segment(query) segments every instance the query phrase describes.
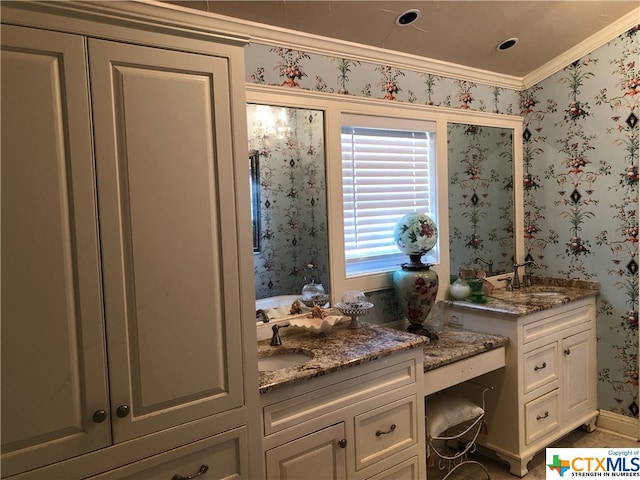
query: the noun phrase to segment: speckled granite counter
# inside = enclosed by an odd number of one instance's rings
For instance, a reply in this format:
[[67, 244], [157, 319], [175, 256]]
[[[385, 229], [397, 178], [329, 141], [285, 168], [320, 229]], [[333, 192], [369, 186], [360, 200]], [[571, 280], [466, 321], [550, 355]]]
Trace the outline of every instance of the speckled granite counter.
[[332, 330], [324, 334], [316, 335], [306, 332], [294, 333], [283, 337], [283, 347], [271, 347], [268, 340], [258, 341], [258, 357], [285, 352], [310, 352], [314, 357], [303, 365], [271, 371], [259, 371], [259, 392], [264, 393], [291, 384], [307, 380], [393, 354], [393, 353], [419, 347], [428, 342], [428, 338], [385, 327], [362, 322], [362, 327], [358, 329], [348, 329], [348, 322], [335, 325]]
[[337, 324], [328, 334], [316, 335], [300, 332], [283, 337], [283, 347], [271, 347], [268, 340], [258, 342], [258, 356], [262, 357], [280, 353], [311, 352], [314, 356], [312, 360], [300, 366], [270, 371], [259, 372], [260, 393], [274, 390], [282, 386], [304, 381], [336, 371], [383, 357], [392, 353], [422, 346], [424, 353], [424, 372], [429, 371], [448, 364], [480, 354], [507, 344], [507, 337], [447, 327], [436, 342], [429, 342], [428, 338], [411, 334], [403, 331], [381, 326], [364, 323], [362, 328], [354, 330], [347, 328], [347, 323]]
[[425, 372], [498, 348], [506, 345], [509, 341], [508, 337], [454, 328], [446, 326], [444, 332], [439, 335], [439, 340], [430, 343], [424, 346], [424, 370]]
[[[475, 303], [468, 300], [463, 301], [451, 300], [444, 301], [448, 305], [473, 309], [477, 311], [491, 312], [506, 315], [520, 316], [548, 309], [592, 296], [598, 295], [600, 287], [599, 283], [582, 280], [571, 280], [542, 277], [533, 277], [533, 286], [509, 291], [502, 289], [495, 289], [487, 298], [487, 303]], [[542, 295], [546, 292], [555, 292], [558, 294], [553, 296]]]

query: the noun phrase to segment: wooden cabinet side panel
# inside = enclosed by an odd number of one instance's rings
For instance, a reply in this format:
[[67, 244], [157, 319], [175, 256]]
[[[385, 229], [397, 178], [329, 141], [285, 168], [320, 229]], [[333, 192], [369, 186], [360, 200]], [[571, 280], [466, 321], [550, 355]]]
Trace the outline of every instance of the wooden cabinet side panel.
[[96, 410], [108, 410], [101, 290], [98, 247], [94, 171], [85, 46], [83, 37], [10, 26], [2, 26], [2, 419], [2, 475], [9, 475], [102, 447], [110, 443], [109, 419], [99, 424], [91, 419]]
[[242, 372], [242, 348], [234, 192], [227, 59], [93, 40], [89, 45], [100, 207], [111, 390], [113, 409], [124, 403], [132, 407], [129, 417], [114, 420], [114, 440], [121, 441], [178, 424], [244, 405], [243, 378], [230, 372]]

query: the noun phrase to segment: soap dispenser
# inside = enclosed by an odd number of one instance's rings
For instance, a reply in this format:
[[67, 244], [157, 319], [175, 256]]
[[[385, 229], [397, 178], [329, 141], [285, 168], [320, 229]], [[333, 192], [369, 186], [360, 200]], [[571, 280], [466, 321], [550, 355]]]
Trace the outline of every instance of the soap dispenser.
[[471, 294], [471, 289], [467, 282], [464, 279], [460, 270], [457, 277], [454, 283], [450, 284], [449, 290], [451, 297], [456, 300], [464, 300], [468, 298]]

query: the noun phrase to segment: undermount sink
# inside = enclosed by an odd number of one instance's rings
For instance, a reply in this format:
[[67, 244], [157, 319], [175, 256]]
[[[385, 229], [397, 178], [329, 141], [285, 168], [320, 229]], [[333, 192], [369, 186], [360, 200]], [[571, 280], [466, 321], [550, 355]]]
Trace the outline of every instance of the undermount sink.
[[563, 292], [555, 291], [536, 291], [538, 292], [532, 292], [527, 294], [534, 297], [551, 297], [566, 296]]
[[272, 355], [264, 356], [258, 358], [258, 371], [270, 371], [299, 366], [309, 361], [313, 358], [313, 354], [304, 352], [284, 352], [282, 353], [277, 353]]

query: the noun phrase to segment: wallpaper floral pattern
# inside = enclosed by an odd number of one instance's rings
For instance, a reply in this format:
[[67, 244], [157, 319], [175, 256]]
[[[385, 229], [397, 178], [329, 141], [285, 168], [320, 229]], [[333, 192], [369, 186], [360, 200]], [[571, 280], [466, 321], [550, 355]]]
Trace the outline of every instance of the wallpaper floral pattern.
[[636, 27], [521, 94], [521, 113], [525, 118], [524, 143], [525, 181], [525, 241], [529, 258], [542, 265], [544, 272], [555, 276], [583, 278], [600, 281], [602, 290], [598, 303], [598, 344], [599, 408], [634, 417], [638, 416], [638, 170], [640, 84], [640, 34]]
[[[255, 44], [246, 47], [247, 82], [251, 82], [396, 101], [507, 114], [521, 114], [526, 122], [523, 140], [525, 172], [523, 180], [525, 213], [524, 230], [527, 257], [541, 264], [539, 274], [597, 280], [602, 285], [598, 302], [598, 408], [634, 417], [638, 416], [638, 162], [640, 103], [640, 75], [639, 71], [640, 33], [634, 28], [534, 86], [522, 92], [477, 83], [368, 63]], [[391, 292], [374, 293], [375, 312], [367, 319], [382, 322], [396, 320], [400, 314]]]
[[326, 285], [328, 268], [327, 212], [326, 196], [323, 112], [301, 109], [263, 106], [249, 104], [247, 109], [249, 140], [249, 150], [258, 152], [259, 163], [260, 219], [260, 251], [254, 254], [254, 270], [256, 297], [260, 298], [301, 293], [302, 287], [312, 279]]

